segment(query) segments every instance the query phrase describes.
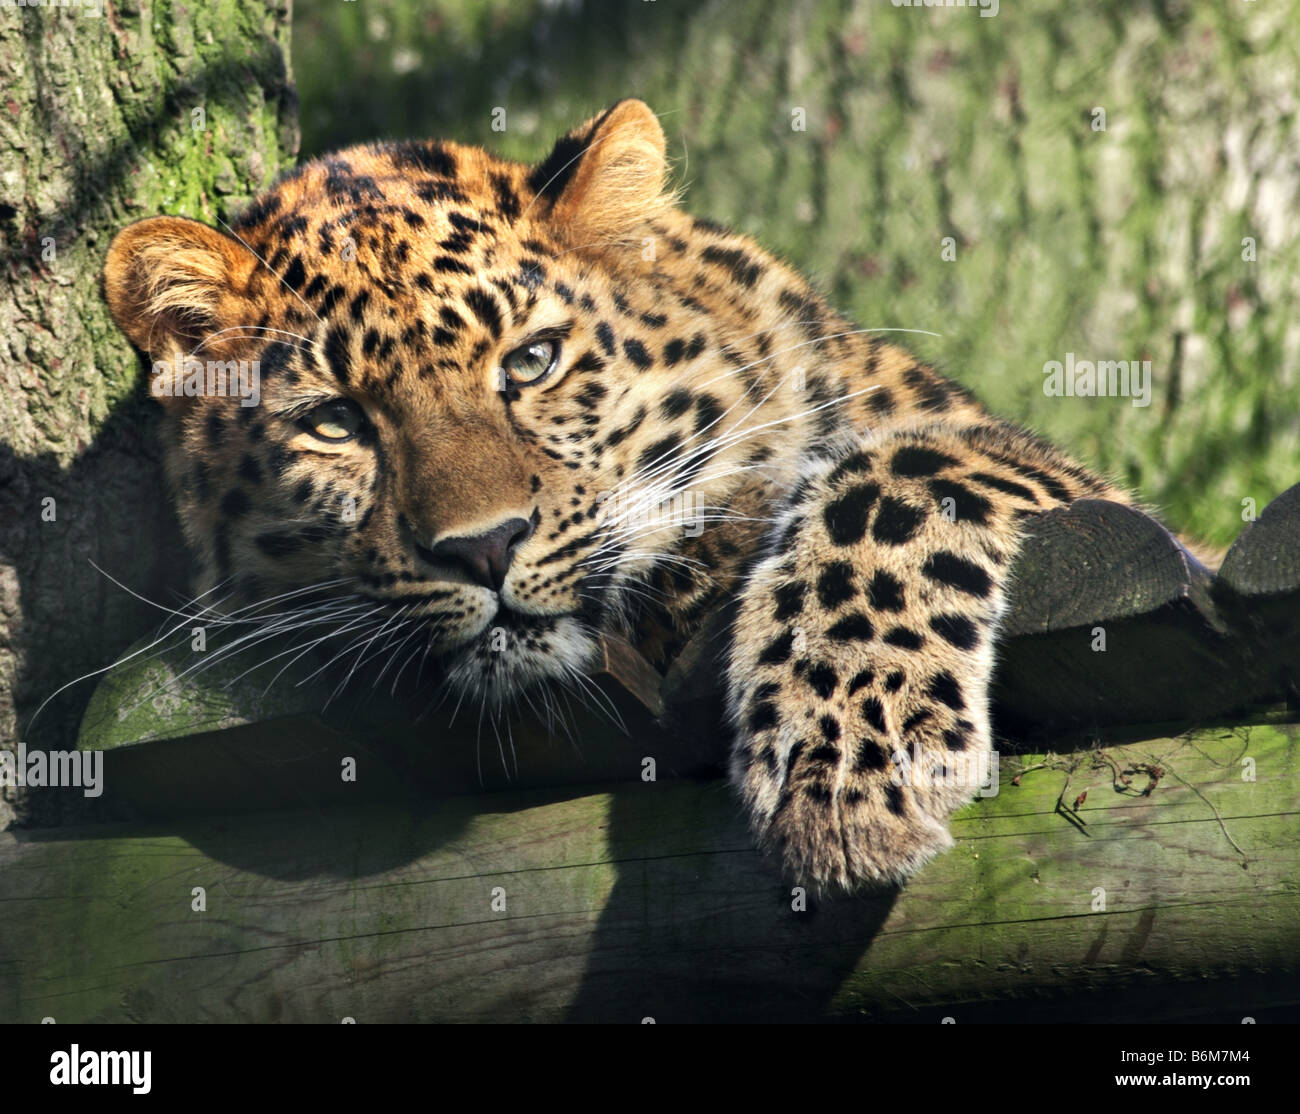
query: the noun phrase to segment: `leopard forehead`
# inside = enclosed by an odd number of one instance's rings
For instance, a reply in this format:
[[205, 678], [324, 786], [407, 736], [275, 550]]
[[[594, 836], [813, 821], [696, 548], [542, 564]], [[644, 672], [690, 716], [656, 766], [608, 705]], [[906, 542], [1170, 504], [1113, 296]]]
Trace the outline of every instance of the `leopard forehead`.
[[565, 242], [537, 209], [537, 173], [474, 148], [440, 142], [407, 142], [359, 147], [304, 166], [247, 209], [233, 230], [267, 264], [250, 275], [249, 294], [263, 310], [262, 329], [279, 322], [287, 332], [306, 333], [316, 344], [317, 365], [330, 373], [339, 388], [385, 395], [453, 394], [465, 388], [465, 379], [507, 334], [565, 325], [574, 317], [598, 309], [590, 292], [580, 302], [570, 281], [588, 289], [602, 273], [607, 287], [614, 257], [600, 265], [566, 254]]

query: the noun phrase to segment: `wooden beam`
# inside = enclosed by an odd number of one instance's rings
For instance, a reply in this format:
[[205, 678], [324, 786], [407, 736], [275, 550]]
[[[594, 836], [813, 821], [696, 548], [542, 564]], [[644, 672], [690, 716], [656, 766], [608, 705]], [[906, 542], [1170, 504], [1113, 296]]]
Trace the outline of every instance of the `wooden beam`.
[[[976, 801], [955, 819], [956, 848], [932, 862], [903, 892], [798, 904], [798, 895], [755, 853], [735, 799], [722, 783], [658, 780], [599, 790], [485, 794], [428, 804], [368, 804], [241, 816], [180, 817], [162, 824], [0, 834], [0, 1017], [15, 1021], [341, 1021], [638, 1021], [842, 1019], [917, 1020], [1242, 1019], [1300, 1003], [1300, 758], [1294, 726], [1260, 725], [1060, 754], [1002, 757], [998, 795]], [[206, 912], [192, 911], [194, 886], [206, 892]]]

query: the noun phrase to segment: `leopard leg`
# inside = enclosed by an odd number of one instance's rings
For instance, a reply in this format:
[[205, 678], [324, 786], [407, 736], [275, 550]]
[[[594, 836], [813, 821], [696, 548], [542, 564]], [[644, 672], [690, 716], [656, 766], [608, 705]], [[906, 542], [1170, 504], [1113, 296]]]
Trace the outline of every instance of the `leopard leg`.
[[1008, 570], [1019, 545], [1025, 517], [1082, 496], [1124, 498], [1027, 435], [997, 424], [960, 428], [930, 426], [863, 441], [856, 453], [812, 466], [775, 525], [767, 555], [749, 576], [741, 596], [728, 667], [729, 710], [737, 731], [730, 771], [762, 844], [781, 859], [791, 878], [823, 889], [900, 881], [952, 843], [946, 818], [978, 790], [978, 772], [992, 751], [988, 693], [997, 627], [1005, 605]]

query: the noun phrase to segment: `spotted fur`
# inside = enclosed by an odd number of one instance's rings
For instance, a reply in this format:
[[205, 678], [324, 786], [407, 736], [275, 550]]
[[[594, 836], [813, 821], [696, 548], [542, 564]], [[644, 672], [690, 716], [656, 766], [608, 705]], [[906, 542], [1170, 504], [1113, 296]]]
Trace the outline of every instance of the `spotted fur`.
[[[122, 230], [109, 251], [104, 284], [117, 323], [149, 359], [257, 360], [262, 377], [259, 406], [224, 397], [165, 398], [166, 469], [198, 568], [196, 588], [253, 600], [325, 585], [359, 607], [412, 624], [454, 683], [492, 701], [589, 668], [600, 635], [628, 636], [661, 665], [721, 598], [741, 596], [726, 678], [736, 738], [731, 772], [759, 835], [799, 881], [844, 887], [903, 878], [948, 842], [946, 817], [972, 790], [899, 778], [901, 755], [922, 752], [935, 767], [990, 748], [987, 687], [1009, 570], [1027, 517], [1080, 497], [1128, 497], [1023, 432], [991, 418], [968, 393], [875, 332], [859, 330], [829, 307], [802, 277], [747, 238], [681, 211], [665, 187], [664, 139], [655, 116], [639, 101], [623, 101], [569, 133], [538, 166], [523, 166], [456, 143], [412, 142], [363, 146], [305, 164], [258, 199], [225, 232], [176, 218], [149, 219]], [[538, 342], [560, 353], [553, 369], [532, 384], [503, 375], [513, 353]], [[348, 439], [323, 440], [310, 415], [339, 398], [362, 417]]]

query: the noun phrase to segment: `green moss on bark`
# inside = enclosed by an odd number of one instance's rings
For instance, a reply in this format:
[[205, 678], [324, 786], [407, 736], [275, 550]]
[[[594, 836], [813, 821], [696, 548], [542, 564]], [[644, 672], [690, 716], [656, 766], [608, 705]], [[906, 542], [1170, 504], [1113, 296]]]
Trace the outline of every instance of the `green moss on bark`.
[[6, 280], [0, 295], [0, 738], [1, 746], [21, 732], [31, 744], [68, 745], [90, 683], [54, 701], [29, 730], [27, 722], [37, 703], [81, 673], [100, 668], [159, 616], [95, 569], [95, 564], [132, 590], [171, 603], [166, 589], [186, 581], [156, 459], [150, 406], [140, 401], [138, 360], [110, 321], [98, 285], [103, 256], [114, 231], [133, 220], [167, 211], [213, 222], [265, 187], [297, 152], [296, 103], [287, 68], [289, 4], [242, 0], [214, 0], [201, 4], [128, 2], [94, 15], [80, 8], [9, 9], [0, 24], [0, 257]]

